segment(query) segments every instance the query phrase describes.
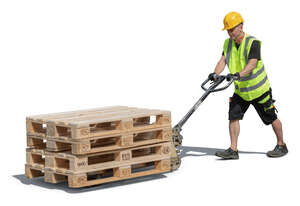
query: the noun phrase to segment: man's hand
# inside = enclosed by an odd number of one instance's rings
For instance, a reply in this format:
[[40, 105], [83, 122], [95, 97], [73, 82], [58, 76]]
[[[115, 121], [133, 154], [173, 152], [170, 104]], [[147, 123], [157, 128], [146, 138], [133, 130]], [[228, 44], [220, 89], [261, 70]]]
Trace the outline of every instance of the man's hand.
[[239, 72], [238, 72], [234, 74], [229, 73], [226, 77], [226, 80], [229, 81], [232, 79], [235, 80], [239, 80], [241, 78]]
[[212, 81], [216, 81], [216, 80], [218, 76], [215, 72], [214, 73], [210, 73], [208, 77], [208, 79]]

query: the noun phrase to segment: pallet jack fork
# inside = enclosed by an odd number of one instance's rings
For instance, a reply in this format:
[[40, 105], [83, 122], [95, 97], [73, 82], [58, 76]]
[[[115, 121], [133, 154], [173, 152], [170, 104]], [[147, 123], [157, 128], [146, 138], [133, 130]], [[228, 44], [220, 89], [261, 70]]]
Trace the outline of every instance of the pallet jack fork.
[[[201, 86], [202, 88], [205, 92], [200, 98], [187, 113], [179, 122], [179, 123], [172, 128], [172, 143], [173, 141], [171, 160], [171, 167], [172, 171], [173, 171], [179, 168], [181, 164], [180, 151], [179, 147], [182, 145], [182, 141], [183, 137], [180, 133], [182, 130], [183, 125], [184, 125], [191, 116], [198, 108], [201, 104], [208, 96], [211, 93], [221, 91], [226, 89], [231, 85], [234, 80], [233, 78], [232, 78], [228, 80], [227, 78], [228, 83], [224, 86], [220, 88], [216, 88], [226, 79], [226, 75], [218, 75], [216, 79], [217, 80], [211, 81], [207, 79], [203, 82]], [[205, 86], [209, 81], [211, 84], [208, 89]]]

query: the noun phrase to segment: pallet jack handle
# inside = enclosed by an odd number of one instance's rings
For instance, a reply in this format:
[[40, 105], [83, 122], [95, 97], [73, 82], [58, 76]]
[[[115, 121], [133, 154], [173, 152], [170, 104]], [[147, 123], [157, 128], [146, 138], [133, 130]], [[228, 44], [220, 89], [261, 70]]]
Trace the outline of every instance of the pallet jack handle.
[[226, 79], [226, 76], [224, 75], [221, 75], [217, 76], [216, 80], [211, 82], [211, 86], [208, 87], [210, 88], [206, 88], [205, 85], [211, 80], [207, 79], [200, 85], [205, 92], [202, 96], [194, 105], [189, 111], [174, 128], [177, 127], [181, 128], [189, 118], [197, 109], [201, 104], [207, 97], [210, 93], [224, 90], [230, 86], [234, 80], [235, 79], [230, 79], [226, 85], [220, 88], [216, 88]]
[[228, 81], [227, 85], [224, 86], [220, 88], [216, 89], [217, 86], [223, 82], [226, 78], [226, 76], [224, 75], [219, 75], [218, 77], [217, 75], [216, 84], [217, 84], [216, 87], [207, 89], [205, 86], [209, 81], [209, 79], [207, 79], [203, 82], [201, 86], [204, 91], [206, 91], [210, 89], [210, 92], [216, 92], [221, 91], [226, 89], [231, 85], [234, 80], [233, 78]]

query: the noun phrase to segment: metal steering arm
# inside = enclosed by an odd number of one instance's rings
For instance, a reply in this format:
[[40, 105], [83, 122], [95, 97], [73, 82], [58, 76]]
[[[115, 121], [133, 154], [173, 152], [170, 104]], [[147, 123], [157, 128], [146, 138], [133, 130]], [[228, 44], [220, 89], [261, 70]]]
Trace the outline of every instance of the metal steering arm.
[[180, 146], [182, 143], [183, 136], [179, 133], [183, 130], [182, 129], [183, 126], [191, 116], [198, 108], [202, 103], [208, 96], [210, 93], [215, 92], [221, 91], [226, 89], [231, 85], [234, 80], [235, 79], [230, 79], [226, 85], [220, 88], [216, 88], [226, 79], [226, 76], [224, 75], [219, 75], [215, 81], [212, 81], [212, 82], [208, 89], [204, 86], [211, 80], [207, 79], [200, 85], [205, 92], [200, 98], [187, 113], [179, 122], [178, 124], [174, 126], [172, 130], [173, 134], [173, 142], [175, 147]]

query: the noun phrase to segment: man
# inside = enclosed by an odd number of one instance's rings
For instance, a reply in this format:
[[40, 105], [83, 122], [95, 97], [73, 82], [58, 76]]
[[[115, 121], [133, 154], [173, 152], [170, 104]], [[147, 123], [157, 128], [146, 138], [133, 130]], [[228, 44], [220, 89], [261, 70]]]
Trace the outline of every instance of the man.
[[256, 39], [252, 36], [245, 34], [243, 30], [243, 23], [244, 21], [240, 14], [236, 12], [229, 12], [224, 19], [224, 30], [227, 30], [230, 38], [226, 39], [224, 44], [222, 57], [217, 64], [213, 73], [209, 75], [209, 80], [216, 80], [217, 76], [223, 71], [226, 65], [228, 66], [230, 72], [227, 76], [228, 80], [232, 78], [235, 80], [234, 83], [235, 90], [233, 95], [230, 99], [229, 108], [229, 127], [231, 144], [228, 150], [220, 152], [216, 152], [216, 156], [226, 159], [237, 159], [239, 158], [237, 146], [238, 137], [240, 132], [240, 127], [239, 120], [243, 120], [243, 117], [250, 105], [253, 105], [264, 124], [268, 125], [271, 124], [277, 138], [277, 144], [274, 150], [267, 152], [267, 156], [272, 157], [281, 157], [288, 153], [288, 149], [283, 139], [282, 125], [275, 112], [277, 111], [273, 103], [275, 102], [272, 98], [272, 94], [270, 85], [260, 53], [261, 41]]

